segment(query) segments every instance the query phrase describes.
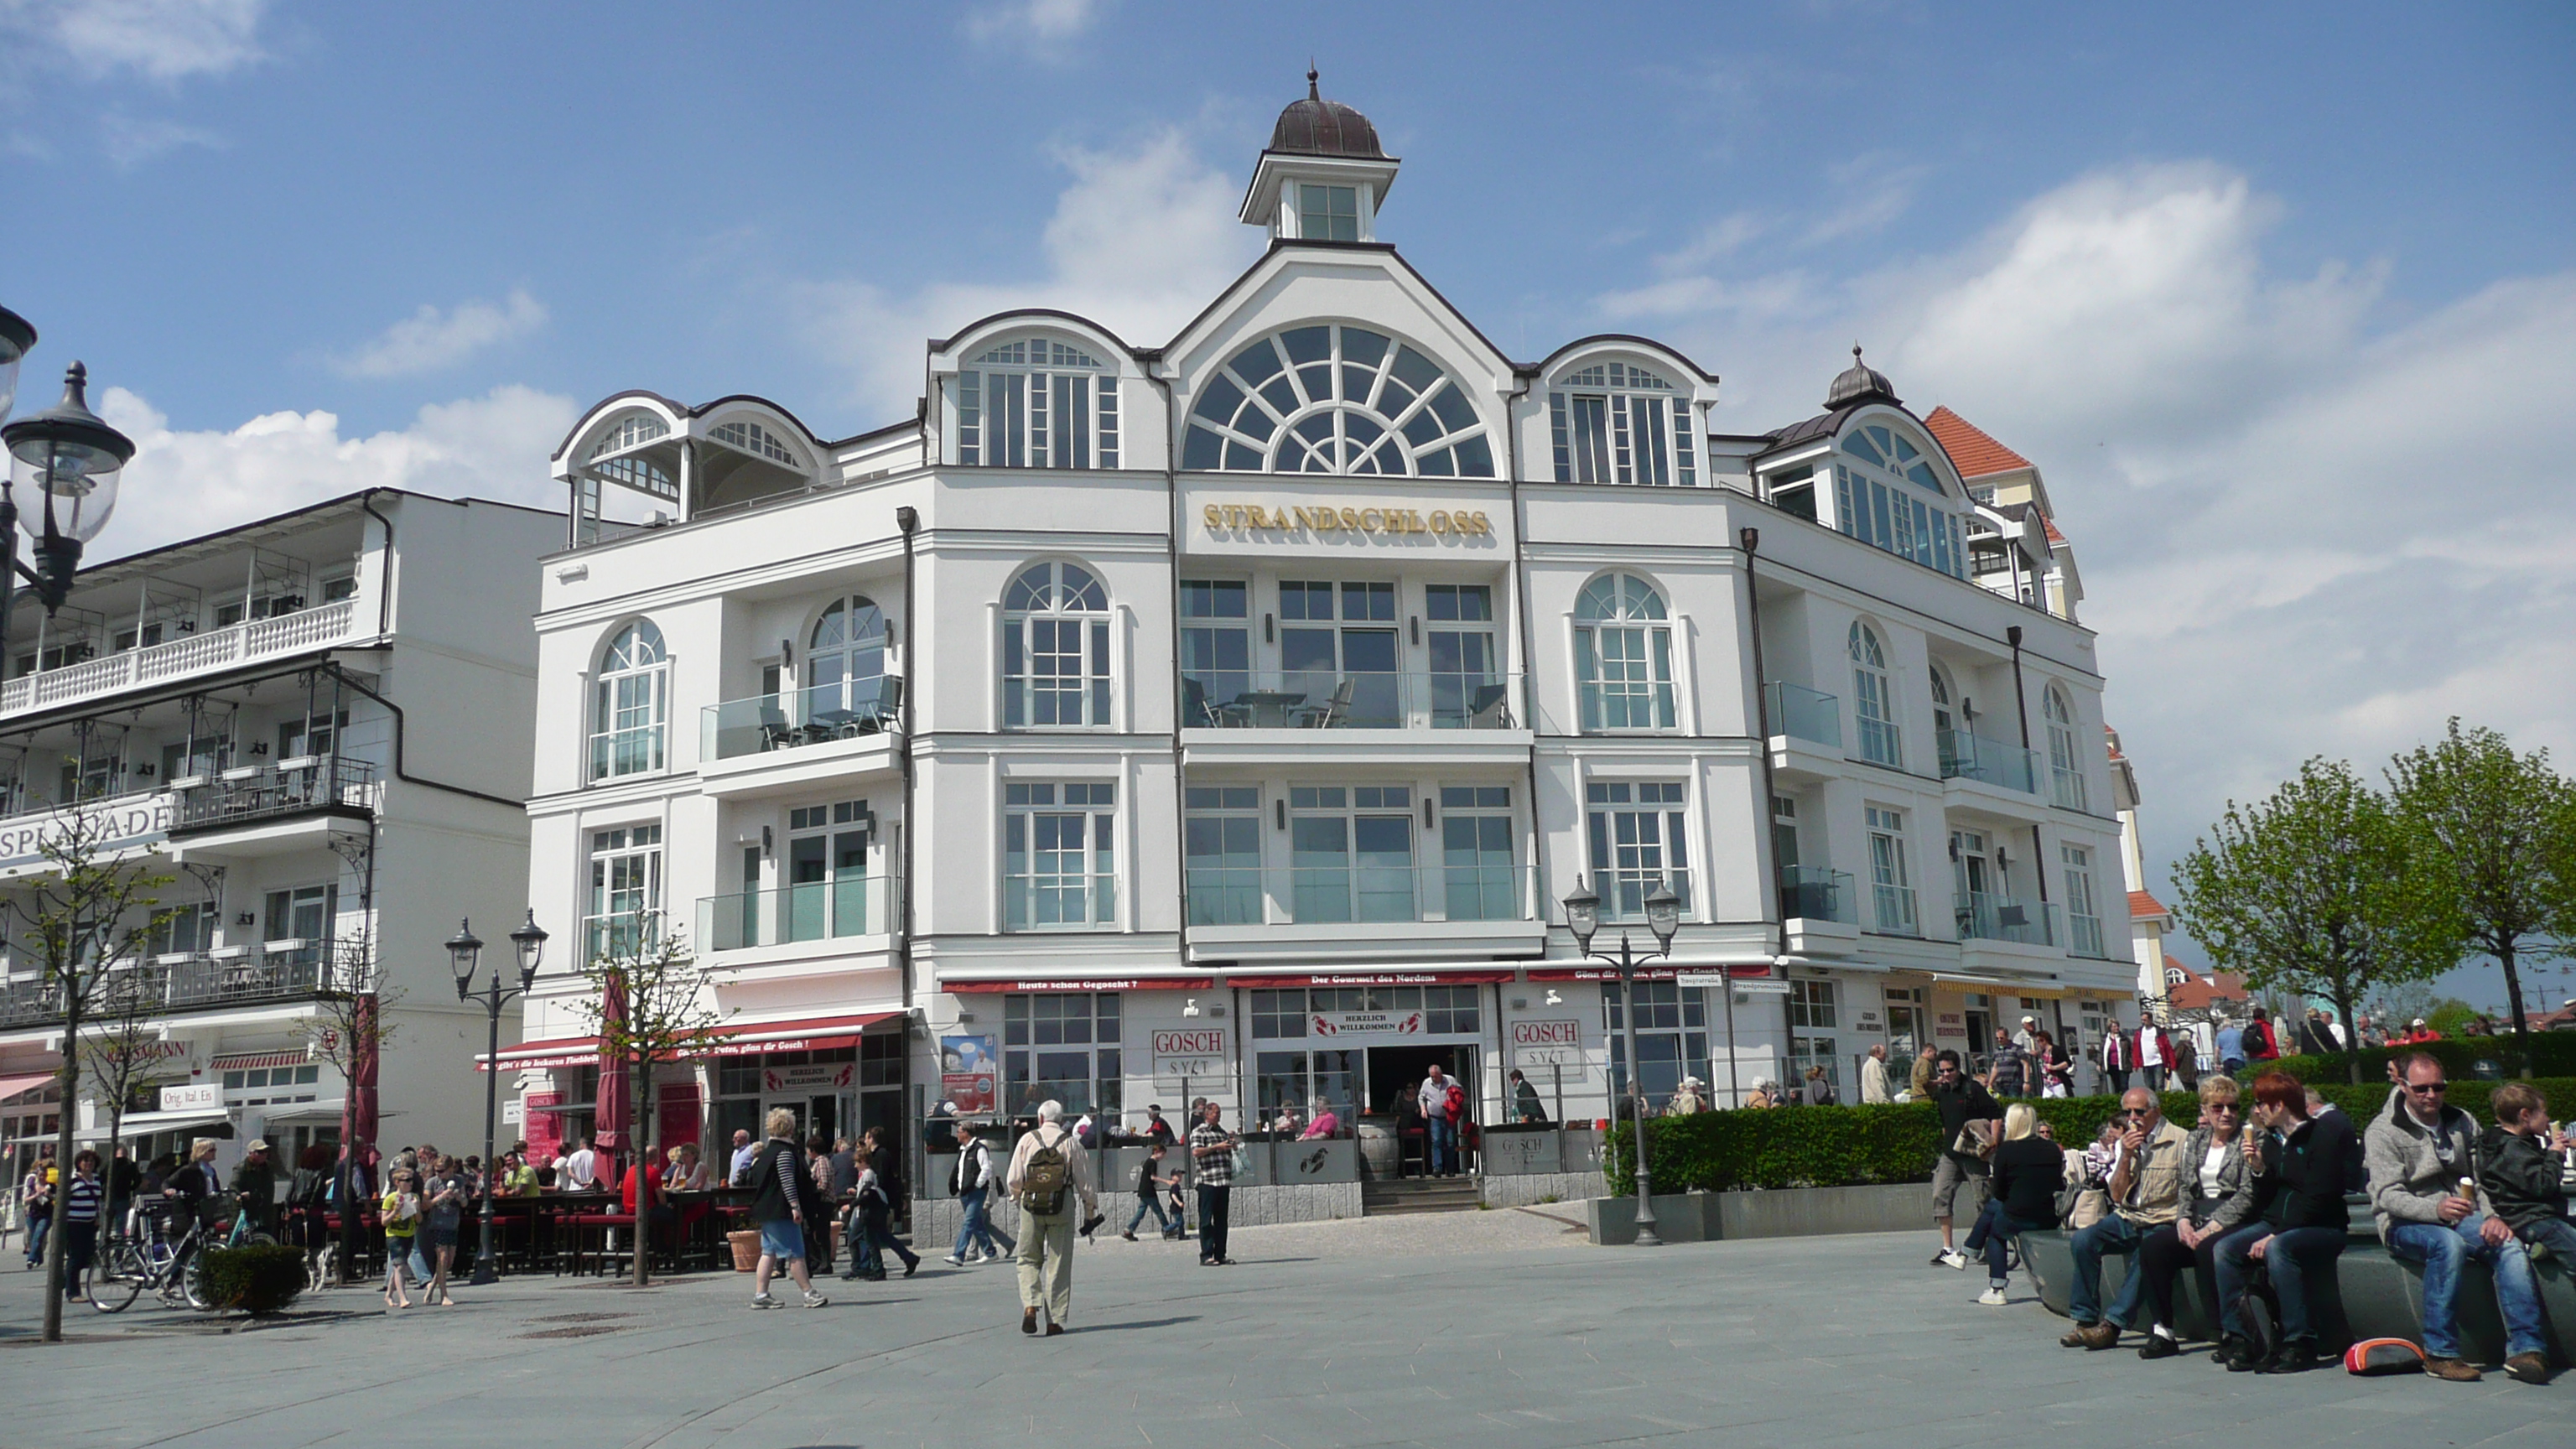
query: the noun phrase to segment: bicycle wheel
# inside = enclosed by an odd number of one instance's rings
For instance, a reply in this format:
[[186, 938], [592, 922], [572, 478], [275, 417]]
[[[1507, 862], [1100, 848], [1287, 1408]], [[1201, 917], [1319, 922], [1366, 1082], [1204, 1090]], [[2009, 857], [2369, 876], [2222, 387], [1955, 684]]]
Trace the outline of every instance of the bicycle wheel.
[[201, 1312], [209, 1311], [214, 1307], [205, 1282], [204, 1253], [189, 1254], [180, 1274], [180, 1288], [185, 1299], [191, 1308]]
[[277, 1246], [278, 1240], [272, 1235], [263, 1231], [254, 1231], [242, 1236], [239, 1241], [231, 1246]]
[[117, 1313], [131, 1305], [143, 1287], [149, 1270], [140, 1252], [132, 1243], [119, 1243], [92, 1268], [88, 1300], [101, 1313]]

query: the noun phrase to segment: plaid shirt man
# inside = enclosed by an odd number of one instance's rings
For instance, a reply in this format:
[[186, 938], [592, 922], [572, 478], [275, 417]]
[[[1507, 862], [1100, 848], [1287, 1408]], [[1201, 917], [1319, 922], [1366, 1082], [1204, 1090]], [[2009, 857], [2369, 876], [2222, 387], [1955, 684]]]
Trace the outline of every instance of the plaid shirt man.
[[1227, 1187], [1232, 1185], [1234, 1170], [1231, 1150], [1202, 1153], [1201, 1149], [1213, 1147], [1228, 1147], [1232, 1136], [1217, 1125], [1203, 1121], [1192, 1129], [1189, 1136], [1195, 1185], [1203, 1187]]

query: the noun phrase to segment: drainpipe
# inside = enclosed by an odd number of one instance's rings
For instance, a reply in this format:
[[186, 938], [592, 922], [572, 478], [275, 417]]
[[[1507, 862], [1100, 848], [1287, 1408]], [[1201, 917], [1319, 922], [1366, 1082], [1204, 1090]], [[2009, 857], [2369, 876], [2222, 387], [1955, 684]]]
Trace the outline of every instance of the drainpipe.
[[[1768, 747], [1767, 687], [1754, 564], [1758, 551], [1759, 529], [1748, 526], [1739, 529], [1738, 539], [1744, 556], [1748, 623], [1755, 688], [1757, 741], [1765, 790], [1757, 825], [1757, 861], [1769, 854], [1776, 769]], [[1784, 908], [1779, 907], [1779, 863], [1774, 859], [1771, 877], [1773, 888], [1764, 895], [1763, 920], [1774, 925], [1775, 954], [1787, 955]]]
[[[2007, 627], [2007, 639], [2012, 651], [2012, 662], [2021, 745], [2027, 757], [2031, 746], [2021, 657], [2024, 632], [2022, 626], [2015, 624]], [[2040, 900], [2044, 908], [2049, 899], [2046, 882], [2044, 841], [2041, 826], [2033, 824], [2033, 871]], [[2035, 795], [2038, 782], [2036, 761], [2032, 761]]]
[[379, 598], [379, 619], [378, 638], [390, 633], [389, 611], [393, 592], [394, 543], [395, 531], [393, 522], [374, 508], [372, 498], [378, 490], [370, 489], [360, 496], [361, 509], [379, 522], [384, 530], [384, 565], [377, 583]]
[[1185, 967], [1190, 960], [1186, 842], [1187, 837], [1185, 761], [1182, 736], [1185, 690], [1178, 664], [1177, 647], [1181, 625], [1181, 593], [1179, 540], [1186, 523], [1179, 511], [1174, 403], [1170, 378], [1158, 375], [1152, 363], [1143, 370], [1146, 380], [1164, 395], [1166, 429], [1167, 548], [1169, 600], [1176, 657], [1170, 692], [1173, 723], [1171, 751], [1174, 774], [1175, 843], [1181, 854], [1179, 871], [1181, 898], [1176, 926], [1177, 964]]
[[[904, 584], [903, 653], [905, 676], [900, 708], [903, 743], [904, 832], [900, 987], [909, 1030], [913, 996], [914, 883], [919, 823], [915, 815], [917, 787], [914, 744], [918, 681], [913, 677], [917, 660], [916, 571], [915, 538], [919, 524], [918, 511], [909, 505], [896, 508], [895, 520], [904, 542]], [[908, 1064], [912, 1053], [907, 1049], [905, 1057]]]
[[[1520, 629], [1519, 661], [1522, 665], [1522, 714], [1536, 741], [1537, 729], [1532, 653], [1534, 641], [1532, 608], [1528, 593], [1527, 547], [1528, 527], [1519, 474], [1516, 426], [1503, 428], [1507, 483], [1515, 534], [1512, 588]], [[1534, 747], [1525, 763], [1531, 846], [1529, 874], [1530, 905], [1542, 928], [1541, 960], [1545, 958], [1545, 926], [1549, 896], [1541, 862], [1537, 774]], [[1505, 398], [1507, 424], [1511, 415], [1511, 403], [1529, 395], [1531, 386], [1524, 382]], [[1578, 798], [1575, 836], [1580, 851], [1584, 835], [1581, 813], [1582, 803]], [[1500, 1048], [1500, 1017], [1497, 1018], [1497, 1043]]]
[[404, 782], [505, 806], [515, 811], [524, 811], [525, 800], [507, 798], [410, 774], [403, 765], [407, 729], [404, 713], [400, 706], [349, 674], [336, 662], [326, 662], [322, 667], [332, 673], [339, 682], [379, 704], [389, 712], [395, 724], [392, 764], [394, 776]]

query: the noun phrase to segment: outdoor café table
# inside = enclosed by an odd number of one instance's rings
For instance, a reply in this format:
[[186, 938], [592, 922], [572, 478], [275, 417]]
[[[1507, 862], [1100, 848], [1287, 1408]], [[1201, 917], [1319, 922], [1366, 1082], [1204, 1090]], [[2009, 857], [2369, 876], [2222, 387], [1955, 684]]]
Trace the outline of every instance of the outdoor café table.
[[676, 1208], [683, 1236], [680, 1243], [682, 1265], [730, 1270], [731, 1256], [724, 1234], [748, 1219], [749, 1208], [756, 1194], [753, 1189], [730, 1186], [698, 1191], [682, 1191], [665, 1194], [661, 1200]]
[[1283, 728], [1288, 726], [1290, 711], [1305, 702], [1308, 697], [1305, 692], [1265, 691], [1251, 691], [1236, 695], [1233, 704], [1249, 711], [1253, 727]]

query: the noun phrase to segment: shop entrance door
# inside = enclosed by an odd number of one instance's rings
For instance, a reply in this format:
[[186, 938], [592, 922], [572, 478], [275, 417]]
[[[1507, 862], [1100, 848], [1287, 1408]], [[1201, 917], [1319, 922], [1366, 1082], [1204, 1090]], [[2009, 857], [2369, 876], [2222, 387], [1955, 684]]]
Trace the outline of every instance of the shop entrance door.
[[819, 1133], [828, 1139], [839, 1136], [843, 1116], [840, 1097], [837, 1093], [767, 1097], [762, 1104], [762, 1118], [765, 1123], [769, 1111], [784, 1108], [796, 1117], [795, 1139], [800, 1145]]
[[[1466, 1121], [1479, 1121], [1478, 1049], [1474, 1043], [1372, 1045], [1366, 1052], [1370, 1105], [1375, 1111], [1392, 1112], [1401, 1097], [1417, 1093], [1432, 1064], [1440, 1065], [1445, 1075], [1456, 1079], [1466, 1092]], [[1426, 1145], [1407, 1140], [1401, 1147], [1408, 1155], [1427, 1150]], [[1461, 1162], [1474, 1165], [1461, 1142]]]

